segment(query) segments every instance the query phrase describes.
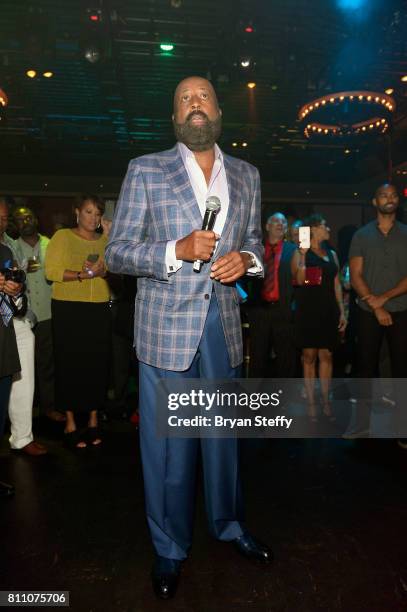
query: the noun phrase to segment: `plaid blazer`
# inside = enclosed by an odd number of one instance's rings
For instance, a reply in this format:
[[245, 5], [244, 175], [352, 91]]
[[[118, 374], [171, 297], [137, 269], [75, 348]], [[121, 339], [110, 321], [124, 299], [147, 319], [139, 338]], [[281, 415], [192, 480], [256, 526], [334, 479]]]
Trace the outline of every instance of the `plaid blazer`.
[[[121, 190], [106, 250], [106, 262], [112, 272], [138, 276], [138, 288], [135, 307], [134, 342], [139, 361], [167, 370], [186, 371], [191, 364], [199, 344], [208, 311], [213, 285], [217, 298], [231, 364], [234, 368], [242, 362], [242, 336], [238, 295], [234, 285], [223, 285], [210, 279], [210, 263], [204, 263], [200, 273], [193, 272], [193, 263], [183, 262], [181, 269], [171, 275], [167, 273], [165, 259], [167, 242], [179, 239], [202, 227], [202, 217], [177, 145], [170, 150], [137, 158], [130, 162]], [[262, 261], [263, 252], [260, 213], [260, 184], [258, 170], [246, 162], [224, 154], [224, 162], [229, 192], [229, 207], [226, 221], [214, 258], [235, 250], [250, 250]]]

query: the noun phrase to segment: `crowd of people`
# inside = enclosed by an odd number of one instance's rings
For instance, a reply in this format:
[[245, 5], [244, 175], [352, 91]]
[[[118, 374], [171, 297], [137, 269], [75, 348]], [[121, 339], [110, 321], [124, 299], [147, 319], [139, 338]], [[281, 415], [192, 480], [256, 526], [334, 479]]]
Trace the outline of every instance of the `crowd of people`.
[[[50, 419], [64, 424], [65, 443], [72, 448], [81, 449], [103, 443], [97, 417], [105, 405], [109, 382], [114, 386], [116, 377], [120, 379], [121, 396], [126, 394], [131, 356], [131, 307], [123, 318], [117, 316], [115, 294], [123, 284], [123, 276], [110, 274], [108, 278], [104, 255], [112, 220], [103, 217], [105, 203], [97, 195], [83, 195], [74, 204], [75, 227], [57, 230], [51, 239], [39, 233], [37, 216], [28, 206], [10, 207], [7, 197], [0, 197], [0, 241], [3, 249], [10, 249], [12, 266], [25, 270], [28, 307], [14, 315], [13, 324], [19, 355], [19, 370], [14, 373], [8, 404], [11, 448], [34, 456], [46, 454], [46, 447], [33, 439], [32, 426], [34, 391], [40, 410]], [[377, 375], [379, 354], [383, 339], [387, 339], [394, 376], [403, 378], [403, 349], [407, 323], [403, 319], [405, 296], [391, 293], [387, 300], [393, 308], [384, 308], [385, 298], [376, 297], [386, 285], [381, 275], [391, 275], [394, 287], [403, 280], [403, 243], [394, 248], [393, 259], [384, 264], [379, 254], [373, 261], [370, 248], [378, 230], [386, 238], [403, 233], [404, 226], [394, 219], [399, 200], [397, 191], [392, 185], [385, 185], [377, 190], [373, 203], [377, 211], [377, 222], [358, 232], [349, 244], [342, 268], [330, 241], [330, 230], [324, 217], [315, 213], [306, 218], [293, 220], [290, 225], [282, 212], [275, 212], [268, 217], [265, 226], [264, 278], [252, 280], [245, 309], [250, 323], [249, 376], [253, 378], [293, 378], [303, 375], [308, 418], [315, 423], [323, 416], [333, 423], [336, 419], [329, 400], [335, 350], [351, 346], [345, 367], [353, 365], [352, 375], [368, 378]], [[310, 227], [310, 248], [300, 248], [299, 230], [302, 226]], [[88, 422], [85, 430], [77, 427], [75, 415], [86, 413]], [[10, 216], [19, 235], [13, 240], [6, 231]], [[368, 429], [366, 410], [357, 423], [361, 432]], [[116, 334], [116, 344], [111, 341], [117, 327], [117, 318], [127, 332]], [[345, 331], [350, 322], [353, 334], [346, 338]], [[116, 370], [116, 376], [110, 376], [110, 367]], [[316, 397], [316, 379], [321, 397]], [[117, 353], [117, 342], [121, 343], [121, 352]], [[349, 273], [352, 268], [353, 290]], [[352, 311], [348, 302], [356, 304]]]
[[[1, 423], [4, 428], [7, 411], [10, 423], [10, 448], [30, 456], [47, 455], [47, 447], [34, 439], [32, 428], [34, 403], [38, 405], [38, 414], [63, 425], [65, 445], [81, 450], [88, 445], [97, 446], [102, 443], [97, 414], [108, 407], [107, 395], [108, 387], [119, 392], [112, 399], [124, 407], [131, 360], [131, 339], [129, 329], [132, 316], [132, 308], [128, 301], [135, 293], [124, 289], [124, 279], [117, 275], [110, 275], [111, 283], [107, 282], [104, 255], [111, 219], [103, 218], [104, 202], [95, 195], [83, 195], [74, 204], [75, 227], [57, 230], [51, 239], [39, 233], [37, 216], [27, 205], [16, 206], [10, 197], [0, 196], [0, 244], [2, 248], [0, 264], [1, 298], [4, 302], [12, 297], [15, 287], [5, 277], [6, 271], [22, 271], [24, 279], [19, 285], [24, 306], [13, 310], [13, 315], [5, 326], [3, 317], [1, 345], [2, 418]], [[87, 428], [77, 427], [76, 417], [86, 414]], [[114, 356], [116, 368], [112, 373], [111, 352]], [[11, 337], [17, 350], [10, 348]], [[8, 487], [1, 490], [6, 493], [12, 490]], [[14, 238], [7, 233], [8, 226]]]
[[[368, 381], [380, 375], [379, 360], [384, 341], [389, 354], [392, 378], [406, 378], [407, 336], [407, 294], [407, 255], [406, 226], [397, 219], [396, 215], [400, 200], [395, 185], [385, 184], [377, 189], [372, 201], [377, 219], [358, 229], [354, 228], [341, 256], [342, 266], [337, 253], [330, 244], [330, 230], [324, 217], [315, 213], [304, 219], [295, 219], [289, 227], [286, 217], [280, 212], [273, 213], [266, 221], [265, 260], [265, 280], [256, 279], [248, 290], [250, 297], [246, 305], [250, 327], [249, 372], [250, 377], [296, 377], [302, 371], [308, 418], [316, 424], [322, 415], [332, 422], [336, 420], [331, 404], [330, 386], [333, 372], [333, 358], [337, 350], [345, 356], [340, 373]], [[358, 402], [356, 423], [345, 437], [369, 436], [370, 390], [370, 383], [365, 382], [365, 388], [361, 394], [365, 400]], [[300, 248], [299, 227], [310, 227], [310, 248]], [[316, 382], [318, 372], [320, 401], [316, 401]], [[404, 448], [406, 443], [400, 439], [400, 445]]]
[[[238, 441], [234, 438], [156, 438], [156, 390], [160, 379], [233, 379], [240, 376], [243, 357], [242, 328], [236, 284], [245, 275], [251, 278], [247, 308], [250, 330], [250, 376], [260, 378], [295, 377], [302, 368], [308, 419], [313, 423], [323, 416], [332, 423], [336, 418], [330, 398], [334, 351], [344, 338], [350, 310], [350, 285], [354, 291], [357, 360], [354, 374], [369, 380], [376, 376], [382, 341], [386, 338], [394, 377], [407, 378], [407, 227], [396, 219], [399, 198], [396, 188], [388, 183], [378, 188], [372, 200], [377, 218], [354, 233], [346, 262], [340, 261], [330, 242], [330, 231], [325, 218], [317, 213], [289, 225], [282, 211], [274, 213], [266, 220], [264, 249], [261, 238], [260, 175], [252, 165], [222, 153], [216, 142], [221, 132], [221, 114], [214, 89], [206, 79], [191, 76], [176, 86], [173, 121], [177, 143], [171, 150], [132, 160], [124, 181], [112, 226], [100, 197], [85, 194], [74, 203], [75, 226], [57, 231], [50, 240], [39, 233], [36, 214], [26, 206], [10, 208], [6, 197], [0, 197], [0, 437], [3, 433], [7, 407], [11, 426], [10, 447], [33, 456], [46, 455], [47, 449], [32, 437], [32, 415], [35, 390], [42, 412], [63, 425], [65, 443], [76, 452], [104, 445], [98, 419], [114, 369], [121, 371], [119, 387], [124, 390], [130, 363], [130, 310], [123, 320], [116, 302], [126, 291], [126, 275], [138, 278], [134, 323], [135, 342], [139, 364], [141, 450], [147, 518], [156, 555], [152, 571], [153, 590], [160, 599], [168, 599], [176, 593], [181, 564], [191, 546], [195, 468], [200, 444], [209, 526], [214, 538], [233, 543], [239, 554], [266, 564], [272, 560], [271, 548], [255, 539], [245, 527], [238, 464]], [[366, 389], [350, 436], [369, 435], [370, 389]], [[212, 229], [200, 229], [210, 195], [223, 202]], [[310, 244], [298, 243], [302, 225], [309, 228]], [[6, 230], [11, 216], [19, 235], [11, 239]], [[12, 486], [0, 482], [0, 496], [11, 496]], [[400, 410], [400, 430], [406, 431], [406, 415]], [[84, 431], [78, 425], [81, 413], [86, 415]], [[400, 391], [396, 391], [395, 403], [402, 406]], [[121, 367], [111, 369], [112, 353], [116, 362]], [[320, 398], [315, 394], [318, 373]]]

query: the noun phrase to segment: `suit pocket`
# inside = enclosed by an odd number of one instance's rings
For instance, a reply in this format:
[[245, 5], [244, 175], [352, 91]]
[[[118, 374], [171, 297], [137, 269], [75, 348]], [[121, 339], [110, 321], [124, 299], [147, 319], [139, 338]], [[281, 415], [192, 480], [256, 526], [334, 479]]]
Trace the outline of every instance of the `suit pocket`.
[[158, 281], [153, 284], [157, 286], [150, 285], [148, 288], [144, 288], [136, 293], [136, 306], [138, 302], [149, 307], [153, 310], [167, 308], [172, 308], [174, 301], [174, 292], [165, 283]]

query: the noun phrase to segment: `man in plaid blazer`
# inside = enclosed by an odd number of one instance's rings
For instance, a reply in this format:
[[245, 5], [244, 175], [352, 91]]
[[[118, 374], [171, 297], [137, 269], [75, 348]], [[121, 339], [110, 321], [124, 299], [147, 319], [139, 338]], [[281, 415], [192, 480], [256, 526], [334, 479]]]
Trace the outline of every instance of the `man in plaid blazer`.
[[[205, 78], [191, 77], [182, 81], [175, 90], [173, 123], [178, 144], [170, 150], [131, 160], [121, 191], [106, 251], [106, 261], [111, 271], [138, 276], [135, 316], [135, 345], [140, 365], [140, 438], [145, 488], [147, 518], [156, 554], [152, 575], [154, 592], [165, 600], [175, 595], [181, 561], [186, 558], [191, 542], [194, 486], [197, 451], [201, 444], [206, 504], [211, 533], [220, 540], [233, 541], [240, 553], [267, 563], [271, 558], [270, 550], [250, 536], [242, 525], [242, 507], [238, 469], [237, 439], [156, 438], [156, 411], [164, 411], [168, 407], [155, 405], [156, 385], [161, 378], [188, 378], [221, 379], [238, 376], [242, 358], [242, 340], [239, 304], [235, 281], [246, 273], [262, 274], [261, 264], [263, 253], [260, 214], [260, 185], [258, 171], [247, 163], [224, 154], [216, 144], [221, 128], [221, 114], [213, 87]], [[222, 203], [213, 231], [201, 230], [206, 198], [216, 195]], [[204, 262], [199, 274], [192, 269], [196, 259]]]

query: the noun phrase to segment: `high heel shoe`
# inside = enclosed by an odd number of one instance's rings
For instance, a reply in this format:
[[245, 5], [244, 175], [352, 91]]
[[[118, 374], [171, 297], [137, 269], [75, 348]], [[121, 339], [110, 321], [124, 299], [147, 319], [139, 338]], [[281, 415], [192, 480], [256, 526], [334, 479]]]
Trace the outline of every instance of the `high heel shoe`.
[[319, 417], [316, 410], [316, 406], [313, 402], [313, 404], [308, 404], [307, 407], [307, 416], [308, 420], [312, 423], [318, 423], [319, 421]]
[[96, 426], [88, 426], [87, 433], [87, 440], [90, 446], [95, 447], [99, 447], [102, 443], [102, 439], [99, 428], [96, 424]]
[[322, 404], [322, 413], [325, 418], [331, 423], [336, 422], [336, 416], [333, 414], [331, 404], [329, 401]]

